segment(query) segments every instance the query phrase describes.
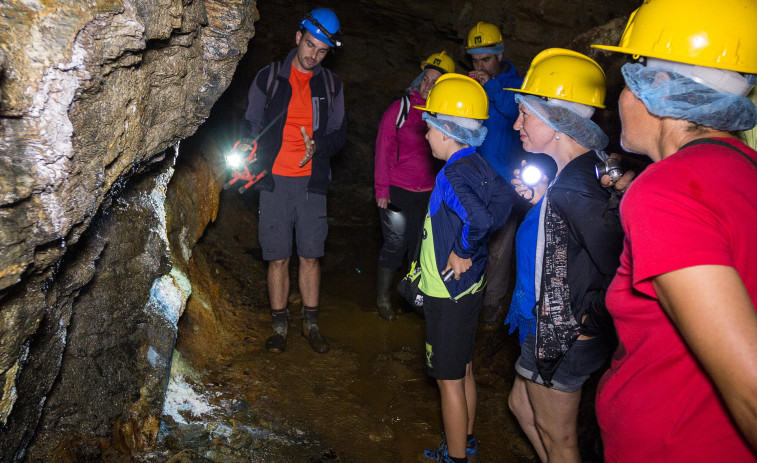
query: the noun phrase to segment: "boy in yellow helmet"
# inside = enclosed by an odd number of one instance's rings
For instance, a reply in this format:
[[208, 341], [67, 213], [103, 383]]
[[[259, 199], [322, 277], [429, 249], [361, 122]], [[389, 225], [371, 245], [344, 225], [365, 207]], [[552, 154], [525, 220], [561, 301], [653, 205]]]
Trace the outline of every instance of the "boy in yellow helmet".
[[424, 106], [417, 108], [426, 111], [422, 117], [428, 125], [427, 138], [434, 156], [446, 162], [435, 181], [423, 230], [420, 258], [422, 273], [419, 287], [424, 294], [424, 309], [426, 324], [427, 372], [436, 379], [440, 390], [444, 433], [438, 448], [424, 452], [430, 460], [448, 462], [478, 461], [477, 443], [473, 436], [476, 405], [475, 382], [472, 371], [472, 359], [478, 316], [482, 305], [485, 269], [487, 262], [487, 243], [492, 232], [503, 226], [517, 197], [515, 192], [476, 150], [487, 134], [482, 121], [487, 118], [488, 98], [480, 85], [470, 78], [457, 74], [446, 74], [438, 79]]

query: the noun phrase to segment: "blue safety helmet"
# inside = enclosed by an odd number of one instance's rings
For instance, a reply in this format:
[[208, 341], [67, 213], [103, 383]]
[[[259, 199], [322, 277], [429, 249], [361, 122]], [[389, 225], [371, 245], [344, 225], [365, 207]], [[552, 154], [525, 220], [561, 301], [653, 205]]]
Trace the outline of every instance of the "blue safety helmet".
[[327, 8], [316, 8], [309, 13], [299, 22], [299, 27], [307, 30], [312, 35], [319, 40], [325, 43], [331, 47], [341, 47], [341, 42], [342, 34], [340, 30], [340, 24], [339, 20], [334, 12]]

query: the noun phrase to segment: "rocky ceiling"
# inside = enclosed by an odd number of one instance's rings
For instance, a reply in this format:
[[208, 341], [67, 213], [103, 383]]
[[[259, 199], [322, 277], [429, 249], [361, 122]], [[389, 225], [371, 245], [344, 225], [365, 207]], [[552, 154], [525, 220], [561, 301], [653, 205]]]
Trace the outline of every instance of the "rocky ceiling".
[[[247, 86], [258, 69], [293, 47], [297, 19], [314, 5], [294, 1], [260, 2], [246, 0], [3, 0], [0, 4], [0, 394], [0, 461], [43, 460], [64, 442], [90, 436], [108, 437], [124, 455], [148, 451], [155, 445], [179, 318], [193, 289], [187, 270], [193, 247], [217, 212], [220, 189], [225, 177], [221, 153], [235, 137], [235, 127], [243, 111]], [[345, 83], [349, 142], [335, 162], [334, 198], [350, 198], [341, 210], [353, 220], [366, 220], [372, 213], [372, 149], [376, 126], [384, 109], [419, 72], [419, 60], [444, 48], [465, 69], [464, 40], [468, 29], [480, 19], [502, 26], [508, 56], [524, 74], [531, 58], [544, 47], [562, 46], [589, 53], [606, 66], [613, 89], [615, 65], [587, 48], [595, 40], [616, 40], [628, 14], [637, 6], [638, 0], [444, 1], [407, 2], [403, 1], [321, 1], [339, 13], [345, 35], [345, 48], [326, 60]], [[613, 135], [612, 111], [607, 112], [606, 126]], [[618, 91], [607, 98], [611, 106]]]

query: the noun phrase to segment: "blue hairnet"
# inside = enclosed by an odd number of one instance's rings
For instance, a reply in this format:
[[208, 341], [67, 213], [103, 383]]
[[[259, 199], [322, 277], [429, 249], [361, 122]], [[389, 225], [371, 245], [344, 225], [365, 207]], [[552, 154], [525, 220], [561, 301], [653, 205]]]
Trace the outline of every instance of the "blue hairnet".
[[412, 93], [413, 91], [418, 92], [420, 92], [420, 86], [423, 76], [425, 73], [425, 68], [411, 83], [409, 87], [405, 90], [409, 93]]
[[427, 65], [421, 72], [411, 83], [411, 84], [406, 90], [407, 93], [412, 93], [413, 91], [420, 92], [420, 90], [422, 79], [427, 69], [431, 68], [441, 72], [443, 76], [447, 72], [442, 70], [434, 66]]
[[[660, 117], [671, 117], [726, 131], [749, 130], [757, 124], [757, 108], [749, 98], [736, 94], [719, 91], [672, 70], [673, 65], [666, 69], [664, 61], [658, 59], [654, 66], [648, 66], [640, 62], [626, 64], [621, 68], [626, 84], [635, 96], [641, 100], [649, 112]], [[748, 83], [754, 83], [755, 75], [746, 76]], [[665, 72], [669, 78], [660, 78], [660, 72]]]
[[593, 107], [581, 104], [553, 98], [547, 99], [532, 95], [515, 93], [515, 102], [523, 105], [549, 127], [554, 130], [569, 136], [582, 146], [591, 150], [602, 150], [608, 145], [609, 139], [599, 126], [590, 119], [593, 112]]
[[466, 51], [467, 54], [490, 54], [499, 55], [504, 53], [504, 45], [502, 42], [496, 43], [498, 44], [490, 45], [485, 47], [481, 47], [468, 49]]
[[458, 142], [472, 146], [480, 146], [483, 142], [487, 133], [487, 128], [483, 126], [481, 120], [438, 114], [434, 117], [431, 113], [425, 112], [421, 118], [430, 125]]

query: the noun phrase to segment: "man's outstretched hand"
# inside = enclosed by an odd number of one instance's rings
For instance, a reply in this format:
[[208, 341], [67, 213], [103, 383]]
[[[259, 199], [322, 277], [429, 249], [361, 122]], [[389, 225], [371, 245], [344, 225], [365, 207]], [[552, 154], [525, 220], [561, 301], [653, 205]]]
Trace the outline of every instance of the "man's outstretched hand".
[[306, 164], [311, 160], [316, 149], [315, 142], [312, 138], [307, 132], [303, 125], [301, 128], [301, 134], [302, 134], [305, 146], [305, 157], [299, 162], [299, 167], [302, 167]]

